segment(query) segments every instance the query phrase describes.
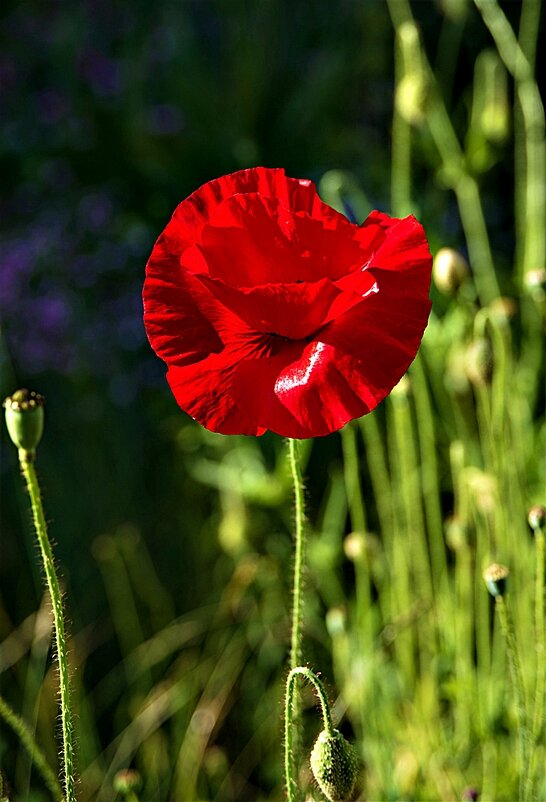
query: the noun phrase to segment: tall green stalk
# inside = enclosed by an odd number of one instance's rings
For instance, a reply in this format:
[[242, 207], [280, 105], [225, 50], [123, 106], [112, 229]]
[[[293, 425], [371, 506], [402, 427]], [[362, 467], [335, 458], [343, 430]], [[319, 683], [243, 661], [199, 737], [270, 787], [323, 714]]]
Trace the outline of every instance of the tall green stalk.
[[536, 683], [534, 697], [534, 708], [532, 730], [535, 744], [539, 742], [544, 726], [546, 708], [545, 704], [546, 676], [546, 644], [545, 621], [545, 532], [543, 527], [537, 527], [535, 534], [536, 557], [535, 594], [535, 629], [537, 670], [536, 671]]
[[519, 798], [524, 802], [530, 801], [532, 778], [529, 762], [529, 738], [530, 734], [528, 726], [525, 701], [525, 689], [514, 628], [510, 612], [502, 595], [497, 595], [495, 600], [502, 631], [506, 644], [512, 686], [516, 707], [518, 739], [519, 785]]
[[[531, 57], [531, 63], [522, 49], [510, 24], [496, 0], [473, 0], [494, 40], [501, 58], [514, 79], [517, 99], [520, 107], [524, 134], [525, 150], [525, 173], [524, 196], [525, 200], [523, 228], [524, 240], [520, 267], [523, 276], [528, 271], [544, 264], [546, 253], [546, 233], [544, 223], [546, 215], [546, 159], [545, 114], [538, 86], [533, 74], [534, 48], [526, 47]], [[526, 3], [526, 13], [532, 11], [531, 22], [538, 25], [539, 11], [528, 7], [540, 4], [535, 0], [535, 3]]]
[[21, 469], [31, 501], [31, 508], [48, 587], [52, 603], [59, 675], [62, 739], [63, 778], [66, 802], [76, 802], [75, 782], [75, 751], [73, 718], [67, 642], [63, 610], [62, 595], [55, 569], [53, 555], [47, 531], [40, 490], [33, 459], [26, 450], [20, 449], [19, 456]]
[[305, 521], [304, 492], [299, 449], [299, 441], [290, 438], [288, 442], [290, 467], [293, 483], [295, 507], [295, 554], [293, 584], [292, 618], [290, 662], [290, 668], [294, 669], [301, 663], [302, 645], [302, 637], [301, 633], [303, 600], [303, 576], [305, 560]]
[[[421, 46], [421, 66], [428, 85], [425, 122], [441, 158], [445, 181], [453, 190], [456, 196], [471, 263], [473, 268], [476, 287], [481, 303], [485, 305], [500, 294], [482, 205], [476, 180], [467, 170], [465, 164], [465, 156], [439, 89], [433, 71], [424, 50]], [[388, 7], [394, 27], [398, 32], [404, 23], [409, 23], [417, 29], [408, 0], [387, 0]]]
[[[305, 518], [304, 489], [301, 469], [299, 440], [288, 439], [288, 454], [294, 494], [295, 542], [295, 550], [292, 597], [290, 668], [292, 672], [298, 668], [302, 658], [302, 625], [304, 570], [305, 562]], [[292, 769], [294, 753], [298, 751], [300, 739], [298, 730], [301, 716], [299, 704], [289, 693], [290, 687], [288, 684], [285, 711], [285, 731], [290, 733], [289, 740], [285, 740], [285, 762], [287, 791], [289, 802], [299, 802], [299, 792]]]
[[320, 701], [325, 729], [330, 736], [333, 732], [333, 724], [325, 690], [319, 679], [310, 669], [301, 666], [292, 668], [287, 679], [285, 703], [285, 777], [287, 790], [288, 802], [297, 802], [299, 795], [295, 776], [294, 757], [295, 748], [294, 735], [294, 710], [295, 706], [294, 699], [295, 680], [300, 676], [305, 679], [313, 685]]

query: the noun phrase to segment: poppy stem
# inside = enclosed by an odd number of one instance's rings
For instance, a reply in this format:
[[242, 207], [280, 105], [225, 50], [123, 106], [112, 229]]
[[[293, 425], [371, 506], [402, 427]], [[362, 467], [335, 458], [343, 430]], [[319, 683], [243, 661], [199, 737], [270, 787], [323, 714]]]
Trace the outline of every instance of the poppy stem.
[[[304, 490], [302, 477], [299, 440], [288, 439], [288, 456], [294, 492], [295, 516], [295, 550], [293, 583], [291, 633], [290, 666], [291, 672], [298, 668], [302, 660], [302, 631], [303, 589], [303, 576], [305, 561], [305, 523]], [[293, 700], [287, 685], [287, 695], [285, 715], [285, 731], [288, 735], [285, 740], [285, 764], [287, 791], [289, 802], [297, 802], [299, 795], [293, 771], [294, 753], [298, 751], [299, 744], [300, 704], [297, 698]]]
[[291, 634], [290, 668], [295, 669], [301, 662], [302, 647], [301, 642], [301, 633], [303, 598], [303, 575], [305, 559], [305, 525], [304, 492], [298, 440], [288, 439], [289, 459], [294, 491], [295, 509], [295, 555], [293, 585], [292, 627]]
[[295, 802], [298, 798], [298, 791], [294, 768], [294, 716], [295, 708], [294, 691], [296, 679], [299, 675], [313, 685], [320, 703], [323, 720], [323, 728], [329, 736], [333, 736], [334, 732], [331, 714], [326, 692], [322, 683], [315, 673], [306, 667], [299, 666], [291, 669], [287, 679], [285, 703], [285, 774], [288, 802]]
[[27, 450], [19, 449], [19, 455], [21, 470], [25, 480], [31, 503], [32, 513], [49, 591], [52, 603], [57, 655], [59, 670], [59, 676], [63, 755], [64, 783], [66, 802], [75, 802], [75, 757], [74, 734], [67, 644], [61, 591], [55, 569], [53, 555], [47, 531], [47, 526], [44, 514], [40, 489], [33, 461], [33, 456], [29, 458]]

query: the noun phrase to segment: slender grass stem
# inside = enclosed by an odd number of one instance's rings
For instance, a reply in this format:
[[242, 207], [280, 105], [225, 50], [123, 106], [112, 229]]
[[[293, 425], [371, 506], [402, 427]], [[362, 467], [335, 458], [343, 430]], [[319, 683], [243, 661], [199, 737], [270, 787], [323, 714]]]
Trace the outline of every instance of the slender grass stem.
[[394, 422], [397, 447], [396, 451], [400, 474], [399, 479], [405, 532], [414, 549], [413, 560], [416, 585], [420, 594], [430, 603], [434, 597], [432, 575], [428, 552], [422, 503], [421, 480], [417, 458], [412, 415], [407, 390], [394, 390], [390, 397], [394, 413]]
[[351, 422], [341, 430], [341, 434], [344, 468], [344, 474], [348, 505], [353, 530], [364, 533], [366, 529], [366, 517], [360, 482], [358, 452], [357, 447], [356, 430]]
[[52, 604], [59, 674], [62, 737], [63, 777], [66, 802], [76, 802], [75, 784], [75, 751], [73, 718], [67, 643], [61, 591], [55, 569], [53, 555], [47, 531], [40, 490], [33, 461], [24, 450], [20, 449], [19, 453], [21, 469], [30, 498], [34, 522]]
[[[474, 0], [477, 7], [496, 44], [499, 54], [505, 65], [514, 78], [516, 93], [520, 108], [524, 132], [525, 150], [525, 211], [523, 252], [521, 262], [521, 270], [522, 276], [529, 270], [544, 264], [546, 252], [546, 234], [544, 224], [546, 213], [546, 184], [545, 173], [546, 159], [545, 114], [538, 86], [533, 76], [533, 67], [522, 49], [510, 24], [496, 0]], [[533, 18], [538, 22], [538, 16], [535, 11]], [[529, 54], [534, 57], [532, 46]]]
[[392, 490], [389, 472], [385, 456], [385, 439], [379, 427], [376, 412], [364, 416], [360, 421], [360, 425], [365, 445], [365, 453], [370, 475], [375, 502], [377, 509], [382, 536], [385, 540], [391, 535], [393, 514], [392, 505]]
[[516, 705], [518, 740], [519, 786], [519, 799], [525, 802], [530, 799], [529, 766], [528, 762], [529, 752], [529, 737], [525, 701], [525, 688], [519, 659], [514, 627], [509, 609], [503, 596], [499, 595], [495, 597], [496, 607], [506, 645], [513, 692]]
[[312, 684], [316, 692], [321, 706], [324, 728], [328, 735], [333, 735], [334, 729], [329, 706], [325, 689], [319, 678], [309, 668], [299, 666], [292, 669], [287, 677], [285, 704], [285, 774], [288, 802], [297, 802], [299, 795], [295, 774], [294, 759], [295, 748], [294, 741], [294, 692], [296, 679], [300, 676]]
[[536, 555], [535, 596], [535, 625], [536, 659], [537, 667], [533, 718], [532, 727], [534, 742], [538, 743], [543, 729], [546, 711], [545, 705], [546, 665], [545, 600], [545, 536], [544, 529], [538, 527], [535, 533]]
[[417, 428], [420, 450], [423, 491], [423, 495], [434, 579], [438, 597], [441, 586], [447, 576], [447, 562], [444, 542], [438, 476], [437, 446], [433, 411], [427, 381], [423, 364], [422, 357], [418, 354], [412, 366], [411, 373], [417, 417], [419, 424]]
[[[485, 305], [500, 294], [481, 201], [476, 180], [466, 171], [464, 154], [441, 94], [424, 48], [421, 48], [422, 65], [429, 84], [429, 95], [426, 119], [426, 124], [442, 160], [446, 182], [452, 187], [457, 199], [462, 224], [474, 273], [475, 284], [481, 303]], [[405, 0], [388, 0], [388, 7], [394, 27], [398, 29], [405, 22], [415, 23], [409, 2]]]
[[[356, 430], [352, 424], [348, 424], [341, 432], [345, 482], [351, 525], [352, 529], [364, 537], [366, 532], [366, 515], [361, 486], [356, 434]], [[364, 548], [362, 556], [355, 564], [357, 605], [359, 624], [359, 630], [363, 637], [362, 646], [366, 651], [370, 650], [373, 636], [371, 619], [372, 595], [369, 561], [366, 548]]]
[[475, 611], [473, 602], [473, 574], [472, 551], [469, 541], [469, 528], [470, 515], [468, 489], [464, 480], [465, 454], [464, 444], [460, 441], [454, 441], [450, 448], [450, 463], [454, 491], [455, 521], [460, 528], [460, 541], [452, 545], [455, 551], [454, 588], [453, 596], [454, 608], [454, 634], [455, 662], [457, 677], [458, 699], [454, 710], [456, 739], [461, 749], [467, 749], [471, 742], [472, 732], [472, 722], [479, 708], [477, 700], [476, 679], [474, 669], [474, 631]]
[[[527, 187], [526, 179], [527, 163], [526, 151], [527, 147], [526, 127], [524, 121], [520, 103], [516, 98], [514, 105], [514, 171], [515, 193], [514, 211], [516, 236], [515, 251], [515, 263], [517, 267], [519, 276], [523, 277], [524, 263], [526, 256], [526, 227], [528, 223], [526, 211]], [[522, 0], [518, 42], [522, 52], [528, 61], [530, 69], [534, 74], [535, 68], [537, 47], [540, 28], [541, 0]], [[525, 309], [522, 309], [522, 317], [525, 317]]]
[[[411, 127], [394, 105], [392, 125], [391, 174], [391, 209], [394, 214], [401, 217], [411, 212]], [[404, 62], [399, 36], [395, 48], [395, 84], [398, 89], [405, 73]]]
[[58, 802], [64, 802], [64, 797], [62, 789], [45, 756], [33, 737], [32, 733], [25, 722], [11, 707], [4, 698], [0, 696], [0, 716], [13, 731], [17, 736], [20, 742], [29, 755], [36, 769], [41, 776], [46, 786], [54, 799]]

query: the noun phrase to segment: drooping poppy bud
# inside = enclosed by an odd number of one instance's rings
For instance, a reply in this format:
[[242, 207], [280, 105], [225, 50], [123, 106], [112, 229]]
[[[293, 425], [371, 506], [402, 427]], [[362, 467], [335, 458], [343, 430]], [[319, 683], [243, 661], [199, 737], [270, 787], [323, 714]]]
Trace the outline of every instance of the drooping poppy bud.
[[464, 367], [468, 379], [474, 386], [486, 386], [491, 380], [494, 366], [492, 349], [488, 340], [482, 336], [474, 340], [468, 347], [464, 356]]
[[330, 734], [325, 729], [320, 733], [314, 745], [310, 758], [311, 768], [316, 781], [324, 795], [332, 802], [344, 802], [352, 797], [357, 779], [359, 760], [355, 749], [344, 737], [339, 731], [334, 729]]

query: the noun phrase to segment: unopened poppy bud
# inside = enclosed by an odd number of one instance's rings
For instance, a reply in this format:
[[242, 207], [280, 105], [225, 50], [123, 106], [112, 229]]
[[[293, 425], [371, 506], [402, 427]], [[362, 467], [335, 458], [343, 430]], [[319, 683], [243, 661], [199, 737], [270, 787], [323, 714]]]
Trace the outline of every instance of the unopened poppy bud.
[[546, 524], [546, 508], [541, 505], [535, 505], [529, 509], [528, 516], [528, 523], [531, 529], [535, 532], [540, 529], [544, 528]]
[[19, 450], [25, 452], [25, 459], [32, 459], [43, 432], [44, 410], [44, 397], [35, 392], [24, 389], [20, 389], [4, 400], [5, 415], [7, 428], [12, 441]]
[[435, 284], [441, 292], [447, 295], [453, 295], [466, 280], [470, 272], [468, 264], [465, 258], [459, 252], [452, 248], [444, 247], [439, 250], [434, 258], [433, 267], [433, 278]]
[[487, 568], [483, 573], [483, 577], [490, 594], [494, 597], [500, 596], [501, 597], [505, 595], [508, 576], [509, 576], [509, 569], [505, 566], [500, 564], [494, 563]]
[[339, 607], [334, 607], [327, 611], [325, 619], [326, 628], [331, 638], [334, 639], [339, 636], [344, 634], [346, 627], [346, 619], [347, 617], [346, 612], [342, 607], [338, 606]]
[[415, 71], [404, 76], [398, 84], [396, 89], [395, 100], [396, 109], [400, 115], [408, 124], [418, 126], [425, 120], [429, 91], [429, 87], [423, 72], [419, 71]]
[[365, 535], [360, 532], [352, 532], [345, 537], [343, 544], [344, 551], [347, 558], [353, 562], [357, 562], [365, 556], [366, 550], [366, 544]]
[[488, 384], [491, 379], [493, 371], [493, 359], [492, 350], [489, 341], [484, 338], [478, 338], [469, 346], [465, 354], [464, 361], [465, 370], [467, 377], [472, 384], [482, 386]]
[[508, 95], [506, 71], [498, 54], [493, 50], [484, 50], [477, 56], [475, 68], [474, 107], [475, 122], [487, 140], [497, 143], [505, 142], [510, 130], [510, 104]]
[[419, 125], [425, 118], [429, 95], [429, 81], [423, 65], [421, 50], [421, 39], [419, 30], [413, 22], [405, 22], [397, 29], [397, 42], [403, 68], [403, 77], [398, 81], [395, 94], [395, 107], [402, 118], [410, 125]]
[[319, 735], [312, 750], [310, 761], [312, 771], [316, 781], [324, 795], [332, 802], [343, 802], [351, 798], [356, 784], [359, 760], [355, 749], [343, 736], [337, 729], [329, 733], [324, 729]]
[[134, 794], [140, 790], [142, 782], [140, 773], [134, 769], [124, 769], [117, 772], [113, 780], [113, 787], [116, 792], [123, 795]]
[[518, 304], [513, 298], [507, 297], [496, 297], [489, 305], [488, 310], [490, 315], [500, 322], [503, 323], [512, 318], [518, 313]]
[[452, 516], [445, 521], [445, 536], [446, 542], [450, 549], [456, 552], [462, 549], [466, 546], [468, 541], [467, 532], [467, 528], [461, 519], [456, 516]]
[[527, 271], [524, 277], [524, 283], [527, 290], [539, 300], [543, 300], [546, 292], [546, 269], [542, 268], [538, 268]]
[[445, 15], [454, 21], [459, 21], [463, 19], [467, 13], [469, 0], [440, 0], [440, 5], [442, 10]]

